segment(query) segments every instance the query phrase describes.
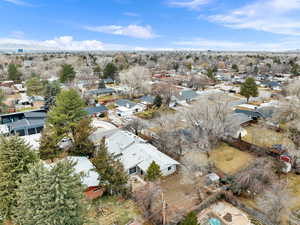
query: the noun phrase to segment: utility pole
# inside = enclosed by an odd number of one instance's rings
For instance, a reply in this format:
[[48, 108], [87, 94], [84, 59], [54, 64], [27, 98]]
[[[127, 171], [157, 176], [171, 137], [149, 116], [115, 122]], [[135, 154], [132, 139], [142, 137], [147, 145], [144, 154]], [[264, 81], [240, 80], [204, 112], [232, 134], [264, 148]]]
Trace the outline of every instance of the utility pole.
[[162, 199], [162, 213], [163, 225], [167, 224], [166, 223], [166, 203], [164, 199], [164, 195], [162, 191], [161, 195]]

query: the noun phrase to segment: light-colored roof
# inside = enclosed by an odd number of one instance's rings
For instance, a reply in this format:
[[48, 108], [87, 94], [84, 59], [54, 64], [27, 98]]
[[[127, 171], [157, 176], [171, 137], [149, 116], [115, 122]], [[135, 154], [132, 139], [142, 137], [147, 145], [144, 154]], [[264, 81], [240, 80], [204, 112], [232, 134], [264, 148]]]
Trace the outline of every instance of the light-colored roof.
[[161, 169], [165, 169], [172, 165], [179, 163], [168, 156], [161, 152], [155, 147], [152, 145], [147, 143], [142, 139], [135, 135], [129, 132], [125, 131], [119, 131], [107, 138], [107, 143], [109, 152], [118, 155], [119, 160], [121, 161], [125, 169], [127, 170], [135, 166], [139, 166], [143, 171], [147, 171], [148, 168], [153, 161], [154, 161], [159, 165]]
[[84, 174], [84, 175], [81, 180], [83, 184], [87, 185], [89, 187], [94, 186], [98, 186], [99, 182], [98, 178], [99, 176], [97, 172], [93, 171], [94, 167], [93, 165], [88, 158], [84, 157], [74, 157], [69, 156], [67, 159], [77, 163], [74, 168], [75, 168], [75, 172], [79, 174]]
[[27, 135], [19, 137], [21, 138], [28, 144], [30, 145], [33, 150], [38, 150], [40, 146], [40, 142], [41, 134], [39, 133], [37, 134]]

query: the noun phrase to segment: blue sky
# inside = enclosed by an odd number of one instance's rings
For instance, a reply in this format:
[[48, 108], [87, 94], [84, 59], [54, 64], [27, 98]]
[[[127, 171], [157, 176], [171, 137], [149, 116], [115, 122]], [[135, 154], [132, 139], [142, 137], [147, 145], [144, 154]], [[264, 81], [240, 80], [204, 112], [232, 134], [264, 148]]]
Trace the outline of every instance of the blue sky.
[[61, 50], [155, 50], [166, 49], [171, 50], [175, 49], [224, 50], [268, 50], [277, 51], [295, 49], [299, 49], [300, 43], [300, 0], [0, 0], [0, 49], [22, 48], [36, 50], [46, 49]]

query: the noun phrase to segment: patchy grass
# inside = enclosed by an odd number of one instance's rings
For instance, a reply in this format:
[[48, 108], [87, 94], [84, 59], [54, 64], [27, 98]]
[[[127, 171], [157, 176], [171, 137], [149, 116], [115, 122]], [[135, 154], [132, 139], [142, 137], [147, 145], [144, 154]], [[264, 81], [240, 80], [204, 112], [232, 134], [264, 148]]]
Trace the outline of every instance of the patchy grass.
[[115, 224], [124, 225], [133, 220], [137, 218], [141, 219], [142, 217], [140, 214], [138, 209], [134, 201], [130, 200], [121, 200], [115, 197], [109, 197], [105, 196], [101, 198], [96, 200], [92, 203], [92, 208], [90, 211], [90, 217], [93, 218], [93, 224], [98, 225], [110, 225]]
[[158, 111], [157, 109], [153, 108], [146, 110], [142, 112], [136, 113], [135, 115], [143, 119], [149, 119], [147, 120], [152, 119], [156, 116], [156, 115]]
[[105, 96], [100, 96], [98, 99], [99, 102], [109, 102], [117, 100], [121, 97], [120, 96], [114, 95], [107, 95]]
[[293, 201], [291, 205], [291, 209], [296, 209], [300, 208], [300, 175], [293, 174], [289, 173], [287, 176], [288, 185], [288, 189], [290, 194], [292, 197]]
[[109, 104], [106, 106], [109, 110], [113, 110], [113, 109], [117, 108], [115, 104]]
[[210, 155], [210, 159], [215, 165], [215, 166], [226, 174], [232, 175], [236, 173], [242, 169], [246, 168], [249, 164], [254, 158], [251, 154], [247, 153], [231, 147], [224, 143], [212, 151]]
[[143, 119], [152, 119], [156, 117], [160, 114], [164, 114], [173, 113], [177, 112], [175, 110], [168, 107], [163, 107], [163, 106], [159, 108], [153, 107], [148, 109], [142, 112], [140, 112], [136, 114], [135, 115]]
[[276, 132], [276, 131], [261, 127], [262, 126], [256, 125], [252, 125], [252, 126], [245, 128], [247, 132], [247, 135], [242, 139], [244, 140], [251, 143], [264, 147], [272, 147], [272, 145], [277, 144], [282, 144], [286, 147], [293, 146], [293, 144], [291, 140], [282, 133]]

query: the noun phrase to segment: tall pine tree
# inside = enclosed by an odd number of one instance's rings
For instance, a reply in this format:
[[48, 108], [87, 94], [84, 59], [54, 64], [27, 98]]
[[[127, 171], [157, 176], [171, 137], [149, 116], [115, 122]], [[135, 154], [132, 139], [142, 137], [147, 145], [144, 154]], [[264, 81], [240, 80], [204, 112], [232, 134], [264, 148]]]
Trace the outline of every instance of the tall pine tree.
[[79, 121], [84, 118], [87, 114], [84, 109], [85, 105], [83, 101], [78, 93], [74, 88], [69, 90], [63, 91], [56, 97], [56, 106], [52, 108], [49, 112], [47, 116], [47, 123], [51, 129], [53, 129], [55, 134], [61, 139], [64, 137], [70, 137], [74, 142], [74, 138], [76, 127]]
[[7, 138], [1, 138], [0, 141], [0, 218], [6, 220], [10, 220], [12, 216], [12, 208], [16, 206], [17, 197], [16, 196], [16, 192], [21, 180], [21, 176], [29, 172], [29, 167], [33, 164], [37, 162], [37, 156], [24, 141], [24, 140], [19, 137], [14, 136]]
[[120, 161], [116, 160], [114, 155], [110, 154], [107, 149], [106, 143], [105, 142], [105, 138], [103, 138], [100, 143], [100, 147], [97, 154], [92, 160], [92, 162], [96, 169], [95, 169], [99, 174], [99, 185], [105, 188], [108, 194], [112, 195], [116, 195], [120, 194], [124, 196], [125, 196], [129, 193], [127, 185], [128, 180], [128, 176], [124, 170], [123, 166]]
[[257, 97], [259, 93], [258, 90], [257, 86], [254, 79], [252, 77], [248, 77], [245, 82], [241, 85], [240, 90], [240, 94], [245, 97], [246, 97], [248, 103], [250, 97]]
[[32, 167], [29, 173], [22, 176], [22, 184], [17, 193], [18, 199], [18, 203], [14, 210], [15, 214], [15, 220], [16, 224], [23, 225], [83, 225], [85, 222], [86, 210], [87, 206], [85, 204], [83, 194], [83, 189], [80, 180], [80, 176], [74, 173], [74, 163], [66, 160], [58, 162], [52, 169], [47, 169], [41, 164], [37, 164], [36, 166]]

